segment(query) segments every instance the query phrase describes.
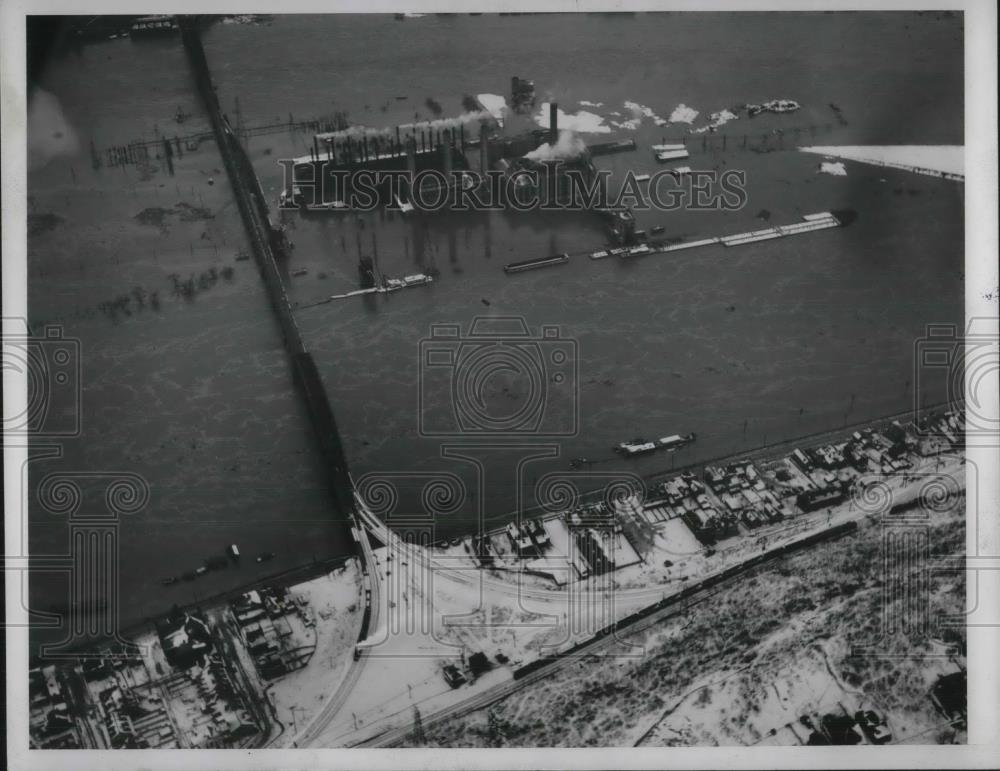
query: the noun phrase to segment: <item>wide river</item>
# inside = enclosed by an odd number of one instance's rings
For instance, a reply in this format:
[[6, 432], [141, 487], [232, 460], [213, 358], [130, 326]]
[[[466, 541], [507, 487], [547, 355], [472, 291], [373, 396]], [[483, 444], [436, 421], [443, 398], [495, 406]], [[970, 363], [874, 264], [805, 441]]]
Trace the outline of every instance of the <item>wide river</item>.
[[[491, 527], [538, 501], [534, 483], [562, 476], [581, 489], [596, 489], [625, 474], [642, 475], [905, 410], [919, 397], [931, 403], [947, 397], [940, 380], [925, 384], [914, 374], [913, 352], [928, 323], [963, 321], [963, 199], [958, 183], [848, 163], [846, 177], [817, 173], [819, 157], [794, 151], [797, 144], [961, 144], [963, 140], [962, 18], [929, 14], [661, 14], [610, 15], [429, 16], [399, 21], [390, 16], [280, 16], [265, 24], [216, 24], [204, 33], [206, 51], [224, 108], [248, 126], [345, 112], [352, 122], [378, 128], [433, 117], [430, 99], [447, 115], [461, 114], [465, 94], [508, 94], [513, 75], [534, 79], [540, 100], [599, 115], [611, 133], [582, 135], [587, 142], [634, 137], [638, 151], [597, 159], [615, 172], [657, 170], [648, 146], [664, 136], [683, 137], [688, 126], [661, 127], [629, 101], [665, 118], [681, 103], [700, 112], [693, 126], [704, 125], [710, 113], [748, 102], [795, 98], [803, 108], [794, 114], [731, 121], [703, 144], [699, 134], [689, 140], [692, 167], [745, 170], [749, 203], [740, 212], [641, 213], [640, 227], [664, 226], [668, 237], [699, 238], [794, 222], [811, 211], [852, 210], [857, 218], [846, 228], [730, 249], [720, 246], [624, 262], [575, 259], [570, 264], [509, 277], [504, 263], [559, 252], [591, 251], [606, 242], [600, 221], [592, 214], [455, 214], [420, 217], [283, 215], [295, 245], [287, 279], [299, 326], [328, 386], [355, 480], [383, 480], [397, 490], [396, 516], [434, 513], [438, 538], [471, 532], [482, 515]], [[198, 538], [252, 542], [255, 552], [275, 538], [281, 569], [346, 550], [343, 539], [316, 537], [325, 500], [315, 466], [296, 448], [258, 466], [267, 478], [266, 500], [247, 500], [245, 477], [211, 490], [211, 518], [185, 517], [183, 537], [163, 539], [170, 523], [130, 534], [129, 551], [146, 555], [122, 566], [121, 583], [148, 586]], [[146, 45], [120, 40], [88, 46], [83, 64], [63, 65], [49, 82], [71, 116], [100, 103], [101, 88], [87, 73], [113, 78], [123, 130], [107, 119], [99, 143], [123, 142], [171, 122], [177, 107], [194, 99], [180, 88], [152, 89], [166, 60], [184, 67], [177, 40]], [[427, 350], [472, 352], [474, 320], [523, 319], [530, 339], [505, 338], [539, 373], [535, 381], [499, 372], [482, 383], [483, 405], [466, 400], [459, 366], [428, 367]], [[435, 283], [382, 297], [315, 302], [358, 287], [358, 254], [376, 254], [380, 270], [393, 277], [433, 268]], [[281, 133], [251, 138], [249, 148], [266, 191], [276, 199], [282, 181], [276, 159], [306, 153], [309, 135]], [[508, 415], [538, 402], [543, 417], [523, 434], [437, 435], [464, 415]], [[678, 453], [625, 462], [610, 451], [621, 440], [696, 431], [697, 442]], [[280, 427], [298, 438], [309, 430], [290, 406], [270, 431], [254, 417], [240, 438], [262, 459]], [[173, 466], [150, 464], [142, 472], [170, 492], [174, 510], [197, 508], [206, 493], [176, 488]], [[254, 328], [270, 313], [263, 292], [221, 309], [237, 331]], [[126, 620], [161, 611], [171, 597], [147, 592], [122, 601]], [[279, 371], [273, 330], [266, 330], [267, 374], [285, 404], [291, 392]], [[220, 570], [209, 589], [220, 592], [248, 578]], [[456, 502], [425, 486], [441, 480], [465, 490]], [[439, 324], [458, 326], [458, 339], [432, 339]], [[113, 74], [94, 52], [115, 51]], [[227, 441], [199, 426], [197, 442]], [[120, 94], [142, 91], [131, 113]], [[581, 456], [595, 463], [570, 472], [570, 460]], [[99, 453], [103, 464], [116, 458], [111, 444]], [[154, 397], [158, 377], [142, 375]], [[44, 306], [44, 285], [31, 293]], [[104, 432], [84, 438], [100, 446]], [[207, 342], [203, 366], [212, 366]]]

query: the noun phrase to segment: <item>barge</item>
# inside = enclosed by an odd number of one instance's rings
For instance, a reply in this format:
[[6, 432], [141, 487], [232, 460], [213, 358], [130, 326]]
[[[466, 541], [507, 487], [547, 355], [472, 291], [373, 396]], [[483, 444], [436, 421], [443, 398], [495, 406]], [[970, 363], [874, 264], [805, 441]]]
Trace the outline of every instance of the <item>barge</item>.
[[546, 267], [563, 264], [569, 261], [569, 255], [565, 253], [561, 254], [510, 263], [504, 266], [504, 272], [509, 274]]
[[636, 438], [629, 442], [623, 442], [613, 448], [615, 452], [627, 457], [635, 457], [661, 450], [673, 451], [692, 443], [696, 440], [696, 434], [692, 432], [684, 435], [672, 435], [652, 441]]

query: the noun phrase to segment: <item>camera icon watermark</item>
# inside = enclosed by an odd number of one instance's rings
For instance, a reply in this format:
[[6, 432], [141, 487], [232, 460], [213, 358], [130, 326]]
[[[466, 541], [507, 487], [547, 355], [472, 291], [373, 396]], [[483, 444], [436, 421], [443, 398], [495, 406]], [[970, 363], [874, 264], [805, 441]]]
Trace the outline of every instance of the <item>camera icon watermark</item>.
[[914, 355], [914, 423], [925, 435], [935, 433], [934, 428], [924, 428], [928, 421], [923, 420], [942, 388], [949, 403], [964, 406], [964, 431], [966, 436], [979, 442], [1000, 440], [1000, 420], [997, 409], [998, 377], [1000, 373], [1000, 340], [998, 336], [997, 318], [970, 318], [964, 335], [956, 324], [931, 324], [927, 326], [925, 336], [916, 341]]
[[465, 336], [458, 324], [433, 324], [430, 337], [420, 341], [419, 384], [419, 431], [421, 435], [435, 437], [478, 436], [573, 436], [579, 429], [579, 367], [577, 341], [563, 336], [558, 326], [542, 326], [537, 336], [532, 335], [523, 317], [476, 317]]
[[27, 382], [27, 397], [24, 409], [13, 413], [3, 412], [3, 435], [10, 437], [26, 436], [48, 438], [64, 438], [80, 436], [81, 392], [80, 343], [78, 339], [65, 337], [61, 326], [46, 326], [42, 335], [4, 334], [2, 341], [2, 367], [5, 373], [12, 373], [15, 377], [23, 374]]

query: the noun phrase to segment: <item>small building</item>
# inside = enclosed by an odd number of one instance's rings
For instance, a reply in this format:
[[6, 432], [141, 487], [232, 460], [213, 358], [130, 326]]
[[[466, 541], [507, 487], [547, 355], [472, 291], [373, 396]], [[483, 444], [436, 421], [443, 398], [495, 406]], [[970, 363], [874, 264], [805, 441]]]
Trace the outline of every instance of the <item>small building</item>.
[[813, 467], [812, 461], [798, 448], [791, 453], [791, 458], [802, 471], [807, 473], [811, 471]]
[[604, 541], [611, 535], [590, 528], [576, 532], [576, 541], [579, 553], [586, 561], [590, 567], [591, 575], [598, 575], [615, 570], [615, 564], [612, 550], [608, 549]]
[[963, 670], [939, 677], [930, 690], [929, 695], [932, 702], [939, 711], [950, 721], [964, 720], [967, 715], [967, 673]]
[[464, 676], [454, 664], [448, 664], [443, 669], [443, 675], [445, 680], [451, 688], [456, 688], [466, 682], [466, 678]]
[[799, 494], [796, 499], [797, 505], [805, 512], [814, 511], [821, 508], [836, 505], [843, 501], [845, 496], [843, 490], [836, 488], [825, 488], [827, 489], [809, 490], [805, 491]]

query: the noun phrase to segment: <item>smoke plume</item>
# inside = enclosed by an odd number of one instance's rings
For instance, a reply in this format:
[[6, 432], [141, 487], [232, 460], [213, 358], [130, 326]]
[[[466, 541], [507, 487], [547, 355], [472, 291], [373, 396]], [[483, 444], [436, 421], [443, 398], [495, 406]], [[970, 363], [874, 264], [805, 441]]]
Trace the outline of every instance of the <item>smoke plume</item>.
[[554, 146], [548, 143], [544, 143], [534, 150], [528, 153], [524, 157], [529, 160], [535, 161], [568, 160], [578, 157], [585, 151], [586, 145], [582, 139], [572, 131], [562, 129], [558, 140]]

